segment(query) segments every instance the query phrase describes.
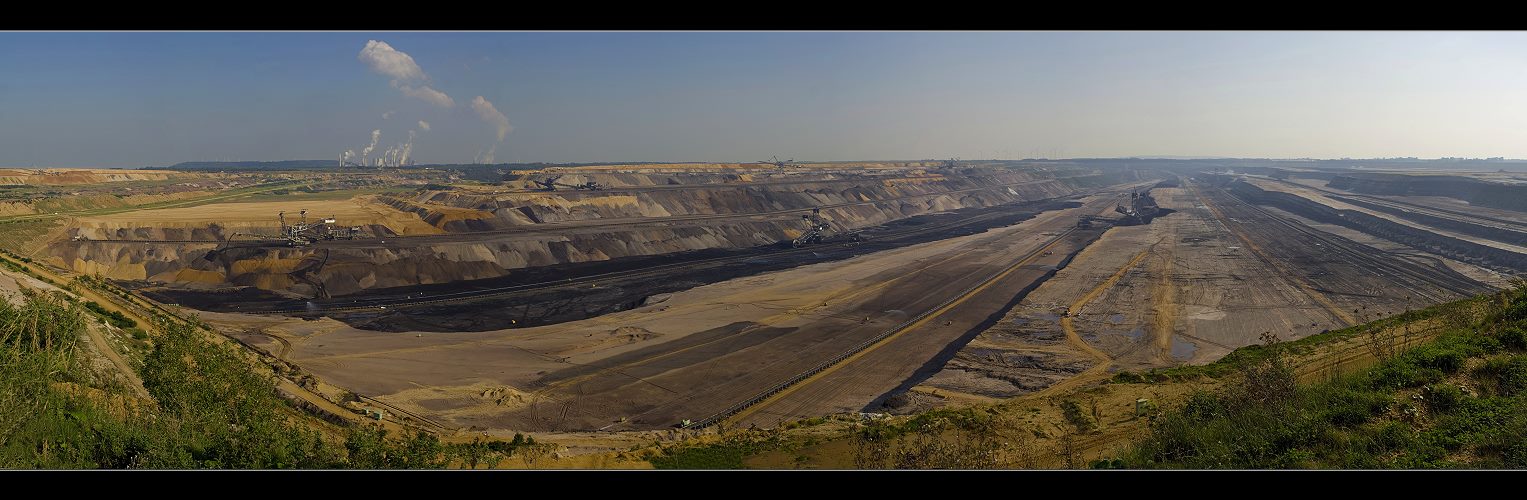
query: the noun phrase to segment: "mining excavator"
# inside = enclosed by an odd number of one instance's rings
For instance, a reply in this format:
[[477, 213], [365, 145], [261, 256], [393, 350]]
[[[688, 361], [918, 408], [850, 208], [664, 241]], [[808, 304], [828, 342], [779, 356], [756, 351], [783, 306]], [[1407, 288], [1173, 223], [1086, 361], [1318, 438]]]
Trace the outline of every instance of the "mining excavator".
[[794, 167], [799, 167], [793, 158], [789, 160], [779, 160], [777, 156], [773, 156], [770, 161], [759, 161], [754, 163], [757, 163], [767, 165], [773, 165], [778, 170], [782, 170]]
[[813, 208], [811, 214], [802, 214], [802, 220], [808, 224], [809, 228], [807, 232], [792, 241], [792, 247], [800, 247], [809, 244], [820, 243], [831, 228], [830, 222], [820, 216], [820, 208]]
[[539, 190], [550, 191], [556, 191], [558, 186], [572, 188], [576, 190], [588, 190], [593, 191], [602, 189], [605, 187], [593, 181], [589, 181], [581, 184], [570, 184], [558, 182], [561, 176], [555, 176], [543, 181], [542, 180], [530, 179], [534, 184], [540, 186]]
[[299, 212], [301, 218], [298, 222], [290, 224], [286, 221], [284, 212], [277, 213], [281, 231], [281, 237], [287, 240], [294, 246], [305, 246], [319, 240], [342, 240], [355, 239], [361, 232], [362, 228], [358, 226], [343, 227], [337, 225], [337, 218], [333, 216], [321, 219], [316, 222], [308, 222], [306, 215], [308, 211], [304, 209]]
[[1148, 192], [1142, 193], [1131, 191], [1130, 196], [1130, 202], [1127, 207], [1121, 203], [1116, 206], [1115, 211], [1124, 215], [1115, 225], [1126, 226], [1148, 223], [1152, 217], [1156, 216], [1160, 210], [1155, 201]]

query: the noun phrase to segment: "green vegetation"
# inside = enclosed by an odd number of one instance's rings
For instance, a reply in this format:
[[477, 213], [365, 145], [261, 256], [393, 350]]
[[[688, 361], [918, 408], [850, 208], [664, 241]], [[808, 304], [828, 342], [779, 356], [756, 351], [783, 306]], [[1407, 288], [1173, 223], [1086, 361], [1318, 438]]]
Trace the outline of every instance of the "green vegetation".
[[1037, 454], [1032, 448], [1034, 436], [1031, 428], [1019, 424], [1014, 416], [994, 408], [935, 409], [899, 424], [882, 420], [868, 422], [855, 428], [853, 434], [855, 467], [862, 469], [980, 469], [1004, 467], [1033, 467]]
[[1441, 318], [1445, 329], [1437, 339], [1404, 352], [1381, 357], [1381, 362], [1365, 372], [1309, 386], [1299, 387], [1285, 359], [1291, 347], [1274, 341], [1255, 350], [1264, 354], [1242, 360], [1244, 380], [1223, 393], [1196, 393], [1179, 409], [1154, 421], [1151, 434], [1115, 460], [1103, 461], [1102, 465], [1146, 468], [1527, 468], [1527, 344], [1527, 285], [1517, 285], [1516, 289], [1434, 308], [1412, 319]]
[[32, 246], [36, 246], [39, 241], [43, 241], [47, 234], [61, 224], [59, 220], [24, 220], [18, 221], [0, 220], [0, 249], [4, 249], [21, 251]]
[[[476, 453], [470, 445], [444, 445], [432, 435], [418, 432], [390, 439], [381, 427], [366, 425], [337, 430], [345, 435], [342, 441], [314, 430], [319, 424], [279, 397], [272, 374], [252, 369], [253, 363], [234, 344], [213, 342], [193, 326], [181, 323], [158, 324], [153, 348], [144, 359], [140, 377], [153, 400], [140, 399], [111, 379], [94, 372], [79, 343], [87, 309], [58, 296], [26, 291], [23, 306], [0, 301], [0, 468], [442, 468], [448, 465], [484, 462], [495, 455]], [[513, 452], [533, 443], [513, 444], [473, 443], [493, 453]]]
[[101, 317], [113, 326], [123, 329], [133, 328], [137, 326], [137, 322], [127, 317], [119, 311], [113, 311], [107, 310], [94, 301], [88, 301], [84, 305], [87, 310]]
[[418, 190], [418, 186], [400, 186], [384, 185], [382, 186], [352, 187], [333, 189], [316, 189], [310, 186], [305, 186], [295, 189], [281, 189], [259, 193], [238, 199], [224, 201], [230, 203], [248, 203], [278, 201], [286, 202], [291, 201], [345, 200], [362, 195], [403, 195], [412, 193]]
[[1081, 433], [1088, 433], [1097, 429], [1097, 422], [1083, 410], [1080, 404], [1073, 400], [1067, 399], [1062, 402], [1062, 406], [1063, 414], [1067, 421], [1076, 427], [1077, 431]]
[[697, 445], [689, 445], [666, 450], [662, 455], [648, 459], [656, 469], [742, 469], [744, 457], [780, 447], [781, 443], [777, 440], [746, 434], [732, 435], [721, 442]]
[[[58, 194], [35, 202], [39, 213], [0, 217], [0, 224], [7, 224], [3, 227], [26, 230], [35, 234], [37, 228], [53, 228], [59, 223], [54, 220], [70, 216], [97, 216], [151, 209], [187, 207], [216, 203], [267, 192], [277, 189], [311, 185], [314, 181], [298, 179], [286, 179], [226, 190], [207, 196], [134, 205], [127, 205], [121, 197], [101, 194], [86, 196], [77, 196]], [[0, 241], [6, 247], [14, 248], [15, 245]], [[23, 243], [27, 240], [15, 240]]]
[[20, 256], [0, 248], [0, 264], [12, 271], [22, 273], [39, 280], [52, 285], [68, 288], [68, 286], [57, 283], [53, 280], [34, 271], [22, 263], [32, 264], [33, 260], [29, 258]]

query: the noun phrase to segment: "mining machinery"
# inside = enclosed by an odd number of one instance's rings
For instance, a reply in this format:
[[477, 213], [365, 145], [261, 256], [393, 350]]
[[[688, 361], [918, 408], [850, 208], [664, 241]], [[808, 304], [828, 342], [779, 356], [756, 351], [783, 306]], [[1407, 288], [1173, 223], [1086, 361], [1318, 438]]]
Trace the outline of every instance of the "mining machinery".
[[557, 182], [562, 176], [555, 176], [543, 181], [542, 180], [530, 179], [534, 184], [540, 186], [539, 189], [546, 191], [555, 191], [558, 186], [572, 188], [576, 190], [588, 190], [593, 191], [605, 188], [593, 181], [589, 181], [581, 184], [570, 184]]
[[946, 160], [942, 160], [928, 159], [919, 161], [918, 164], [922, 166], [924, 170], [930, 173], [935, 173], [947, 175], [956, 173], [956, 169], [960, 166], [958, 157], [952, 157]]
[[539, 190], [550, 191], [555, 191], [557, 186], [556, 180], [560, 178], [560, 176], [556, 176], [544, 181], [535, 179], [530, 179], [533, 184], [539, 186]]
[[802, 220], [808, 224], [809, 228], [807, 232], [792, 241], [792, 247], [800, 247], [808, 244], [819, 243], [823, 240], [827, 233], [831, 228], [830, 222], [820, 216], [820, 208], [813, 208], [811, 214], [802, 214]]
[[287, 224], [284, 211], [277, 214], [280, 225], [281, 237], [294, 246], [305, 246], [319, 240], [354, 239], [361, 233], [362, 228], [358, 226], [345, 227], [336, 225], [338, 219], [332, 216], [310, 223], [306, 217], [307, 209], [299, 212], [300, 219], [297, 223]]
[[797, 167], [799, 166], [793, 159], [781, 161], [776, 156], [772, 156], [770, 161], [759, 161], [754, 163], [756, 163], [775, 166], [776, 169], [781, 170], [792, 167]]
[[1124, 216], [1115, 225], [1125, 226], [1143, 224], [1147, 222], [1158, 213], [1159, 209], [1154, 199], [1149, 195], [1149, 191], [1142, 193], [1132, 191], [1130, 195], [1129, 206], [1119, 203], [1114, 210]]
[[270, 237], [265, 235], [261, 235], [252, 233], [234, 232], [222, 239], [216, 248], [203, 257], [209, 260], [213, 260], [213, 256], [234, 246], [244, 246], [238, 244], [237, 241], [240, 237], [245, 237], [245, 244], [252, 244], [257, 245], [267, 241]]

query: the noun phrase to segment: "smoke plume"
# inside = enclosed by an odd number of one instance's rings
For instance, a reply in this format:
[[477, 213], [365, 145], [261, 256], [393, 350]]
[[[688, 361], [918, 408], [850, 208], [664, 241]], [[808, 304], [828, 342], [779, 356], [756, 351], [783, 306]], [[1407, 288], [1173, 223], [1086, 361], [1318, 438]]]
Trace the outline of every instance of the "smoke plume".
[[449, 108], [454, 106], [454, 100], [444, 93], [428, 86], [430, 79], [408, 54], [398, 51], [383, 41], [369, 40], [358, 55], [358, 59], [369, 66], [374, 72], [391, 77], [390, 84], [407, 96], [417, 98], [436, 105]]
[[486, 153], [480, 153], [474, 162], [478, 163], [491, 164], [494, 160], [497, 144], [491, 145]]
[[[424, 101], [440, 107], [453, 108], [456, 102], [449, 95], [432, 87], [430, 78], [411, 56], [394, 48], [385, 42], [377, 40], [369, 40], [358, 55], [358, 59], [365, 64], [374, 72], [389, 77], [390, 85], [406, 96]], [[399, 166], [408, 164], [411, 154], [412, 145], [419, 131], [427, 132], [431, 130], [430, 122], [418, 120], [418, 131], [409, 130], [407, 141], [385, 149], [378, 158], [373, 159], [369, 156], [377, 149], [381, 131], [376, 129], [372, 133], [371, 143], [357, 155], [352, 151], [346, 151], [341, 158], [342, 163], [358, 157], [360, 165], [381, 166]], [[507, 117], [482, 96], [476, 96], [470, 103], [471, 110], [483, 121], [493, 127], [497, 141], [477, 153], [474, 161], [481, 163], [493, 163], [498, 146], [513, 129]], [[388, 111], [381, 116], [385, 120], [394, 116], [395, 111]]]
[[380, 129], [372, 130], [370, 144], [364, 148], [361, 153], [362, 163], [365, 164], [371, 153], [375, 148], [379, 140], [381, 133]]
[[472, 108], [482, 120], [496, 127], [497, 136], [497, 140], [501, 142], [512, 128], [506, 116], [497, 110], [493, 104], [481, 96], [477, 96], [471, 103]]
[[435, 105], [448, 108], [454, 106], [454, 100], [446, 94], [440, 91], [434, 89], [426, 85], [414, 87], [405, 84], [403, 85], [395, 85], [407, 96], [417, 98]]

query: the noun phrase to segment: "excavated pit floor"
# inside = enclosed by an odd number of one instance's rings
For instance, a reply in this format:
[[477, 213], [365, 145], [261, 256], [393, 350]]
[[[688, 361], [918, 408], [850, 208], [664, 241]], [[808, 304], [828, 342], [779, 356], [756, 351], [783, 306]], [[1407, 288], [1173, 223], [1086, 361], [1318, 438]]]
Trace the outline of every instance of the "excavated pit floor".
[[935, 374], [873, 411], [912, 412], [971, 399], [1003, 399], [1085, 379], [1098, 380], [1119, 369], [1137, 370], [1213, 361], [1241, 346], [1257, 343], [1265, 332], [1290, 340], [1490, 290], [1500, 282], [1484, 279], [1488, 272], [1353, 231], [1300, 219], [1275, 208], [1251, 205], [1220, 189], [1198, 185], [1153, 190], [1161, 205], [1178, 211], [1147, 226], [1113, 228], [997, 323], [967, 344]]

